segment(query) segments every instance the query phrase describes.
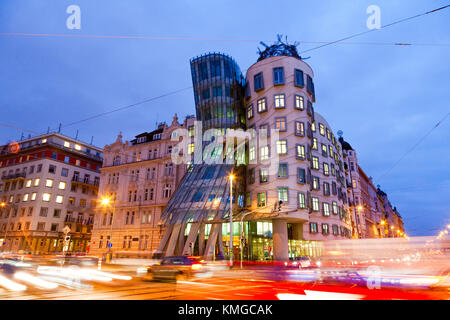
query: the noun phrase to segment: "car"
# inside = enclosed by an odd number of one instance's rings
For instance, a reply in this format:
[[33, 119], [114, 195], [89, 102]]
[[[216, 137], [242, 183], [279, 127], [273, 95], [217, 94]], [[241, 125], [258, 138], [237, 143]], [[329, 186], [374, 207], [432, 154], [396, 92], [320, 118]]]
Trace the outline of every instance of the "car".
[[305, 256], [299, 256], [301, 257], [290, 258], [288, 263], [287, 261], [285, 264], [286, 267], [294, 268], [297, 268], [302, 269], [311, 267], [311, 260], [309, 257]]
[[147, 280], [156, 280], [158, 279], [163, 280], [163, 279], [179, 281], [190, 278], [198, 274], [206, 271], [205, 265], [201, 257], [187, 256], [170, 256], [162, 259], [161, 262], [150, 266], [147, 269]]

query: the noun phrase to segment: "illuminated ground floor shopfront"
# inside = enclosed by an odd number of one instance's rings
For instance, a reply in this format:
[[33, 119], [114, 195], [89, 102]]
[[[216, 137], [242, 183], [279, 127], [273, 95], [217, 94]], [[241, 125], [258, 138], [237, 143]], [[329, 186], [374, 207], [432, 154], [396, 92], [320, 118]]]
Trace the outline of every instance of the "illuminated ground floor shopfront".
[[[32, 232], [29, 234], [23, 233], [0, 238], [0, 251], [3, 252], [22, 253], [39, 254], [45, 254], [62, 252], [63, 248], [63, 243], [64, 233], [56, 233], [48, 234], [45, 232]], [[68, 249], [68, 252], [86, 252], [89, 250], [90, 242], [90, 235], [76, 235], [71, 237]]]
[[[269, 219], [268, 221], [247, 221], [242, 223], [236, 222], [233, 223], [233, 252], [234, 260], [241, 260], [239, 259], [254, 261], [270, 261], [274, 260], [273, 224]], [[287, 232], [288, 236], [288, 257], [292, 259], [303, 256], [315, 257], [320, 256], [322, 249], [322, 241], [312, 241], [300, 239], [291, 239], [296, 235], [291, 230], [291, 226], [289, 223]], [[224, 251], [224, 258], [229, 259], [229, 223], [222, 223], [222, 240]], [[211, 224], [205, 224], [205, 231], [204, 244], [207, 240], [211, 229]], [[220, 258], [220, 249], [218, 245], [215, 251], [215, 259]], [[191, 254], [198, 255], [198, 243], [196, 243]], [[187, 235], [189, 232], [189, 223], [184, 234]], [[240, 243], [242, 240], [242, 246]]]

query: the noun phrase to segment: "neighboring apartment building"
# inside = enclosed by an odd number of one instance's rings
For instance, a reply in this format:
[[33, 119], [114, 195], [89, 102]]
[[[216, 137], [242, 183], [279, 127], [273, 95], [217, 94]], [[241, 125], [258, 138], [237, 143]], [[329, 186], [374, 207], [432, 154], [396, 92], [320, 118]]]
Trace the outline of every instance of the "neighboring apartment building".
[[386, 194], [378, 188], [374, 186], [372, 177], [368, 177], [367, 175], [359, 165], [357, 155], [355, 151], [341, 136], [338, 141], [342, 144], [345, 166], [345, 171], [347, 183], [347, 190], [349, 202], [349, 209], [351, 213], [352, 221], [353, 238], [373, 238], [396, 237], [404, 234], [402, 218], [392, 207]]
[[62, 251], [64, 235], [62, 231], [66, 225], [70, 227], [71, 240], [68, 248], [70, 252], [85, 252], [89, 250], [91, 229], [92, 227], [100, 177], [100, 167], [102, 163], [102, 149], [58, 133], [49, 133], [0, 147], [0, 171], [1, 175], [0, 188], [0, 200], [3, 204], [0, 208], [0, 250], [15, 252], [49, 253]]
[[[189, 139], [193, 140], [193, 132], [195, 117], [191, 116], [187, 117], [181, 125], [178, 121], [176, 114], [170, 126], [164, 123], [160, 124], [156, 130], [139, 134], [133, 140], [123, 142], [121, 133], [113, 144], [104, 147], [104, 161], [101, 170], [99, 201], [106, 198], [111, 202], [98, 208], [93, 229], [91, 254], [101, 255], [107, 253], [109, 242], [113, 245], [111, 249], [115, 257], [126, 256], [151, 257], [157, 247], [164, 232], [163, 228], [158, 225], [161, 214], [170, 198], [187, 169], [187, 165], [183, 163], [178, 165], [172, 164], [171, 153], [178, 141], [172, 141], [172, 137], [176, 138], [175, 130], [181, 128], [189, 130]], [[193, 155], [193, 143], [191, 141], [187, 153]]]

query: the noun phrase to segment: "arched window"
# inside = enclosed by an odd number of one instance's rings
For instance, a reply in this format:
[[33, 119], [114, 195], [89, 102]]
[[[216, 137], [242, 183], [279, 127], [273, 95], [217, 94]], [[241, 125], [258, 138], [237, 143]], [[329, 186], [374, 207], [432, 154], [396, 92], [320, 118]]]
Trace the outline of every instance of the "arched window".
[[113, 161], [113, 165], [119, 165], [120, 163], [120, 159], [121, 161], [120, 156], [115, 156], [117, 157], [114, 157]]

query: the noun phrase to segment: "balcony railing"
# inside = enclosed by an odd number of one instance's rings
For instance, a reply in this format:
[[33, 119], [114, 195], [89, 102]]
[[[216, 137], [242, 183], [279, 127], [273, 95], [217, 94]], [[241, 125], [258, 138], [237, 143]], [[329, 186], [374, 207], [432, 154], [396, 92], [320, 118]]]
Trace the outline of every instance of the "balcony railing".
[[26, 173], [24, 172], [20, 173], [18, 173], [6, 175], [1, 178], [3, 180], [11, 180], [21, 178], [26, 178]]
[[70, 216], [66, 216], [64, 222], [73, 223], [77, 223], [83, 225], [92, 225], [94, 222], [94, 218], [82, 218], [84, 219], [77, 218]]
[[75, 182], [92, 186], [99, 186], [99, 180], [90, 180], [85, 178], [83, 179], [79, 177], [73, 175], [72, 182]]

